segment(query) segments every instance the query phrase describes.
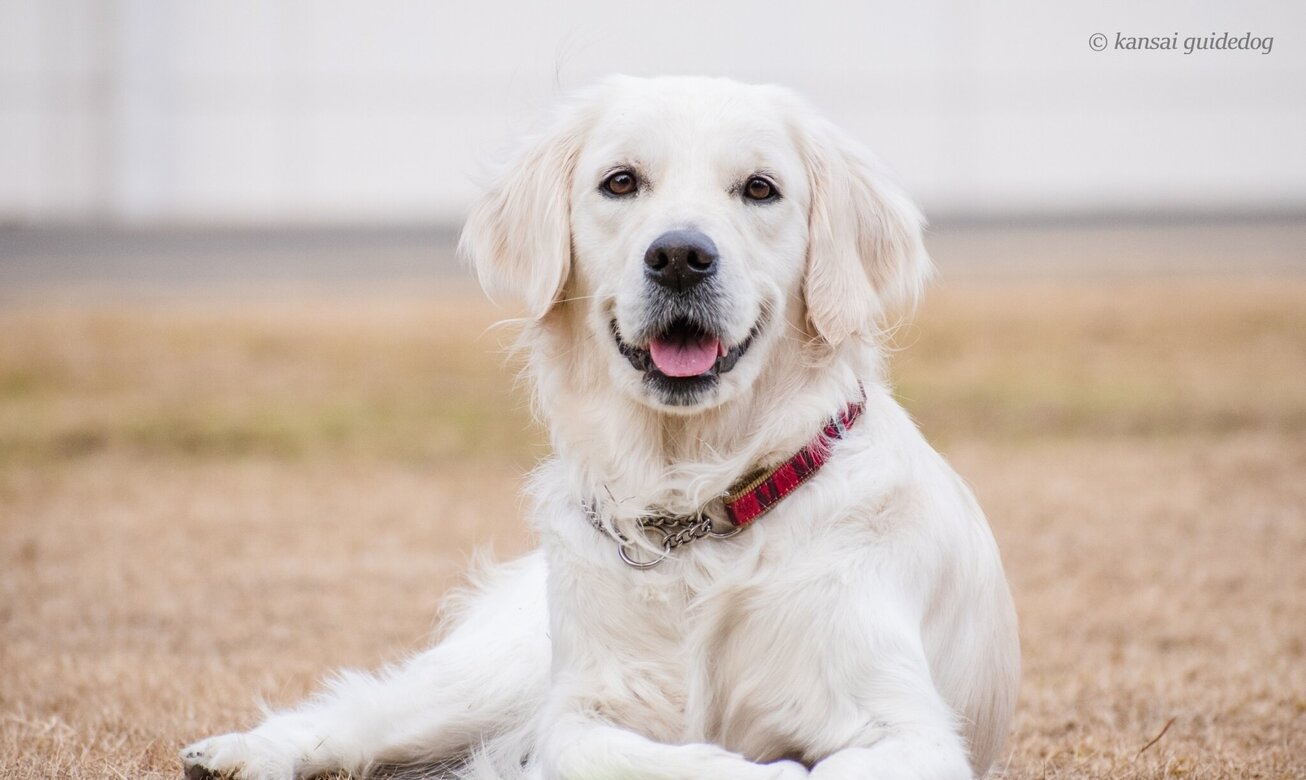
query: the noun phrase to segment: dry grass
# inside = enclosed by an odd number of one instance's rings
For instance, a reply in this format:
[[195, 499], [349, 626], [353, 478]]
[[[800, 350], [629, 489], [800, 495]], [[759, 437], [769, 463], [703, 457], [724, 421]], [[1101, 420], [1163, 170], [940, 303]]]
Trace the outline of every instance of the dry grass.
[[[442, 592], [455, 582], [474, 544], [490, 543], [504, 556], [525, 550], [515, 486], [541, 445], [484, 329], [494, 314], [479, 303], [362, 295], [335, 299], [120, 306], [31, 303], [0, 312], [0, 777], [166, 777], [178, 774], [174, 751], [187, 739], [253, 722], [256, 695], [282, 705], [306, 693], [321, 672], [344, 665], [370, 666], [422, 645]], [[1020, 609], [1027, 672], [1007, 773], [1013, 777], [1306, 777], [1306, 347], [1306, 282], [1297, 280], [962, 283], [937, 289], [894, 363], [905, 403], [978, 491], [999, 535]], [[1139, 753], [1173, 719], [1162, 739]]]

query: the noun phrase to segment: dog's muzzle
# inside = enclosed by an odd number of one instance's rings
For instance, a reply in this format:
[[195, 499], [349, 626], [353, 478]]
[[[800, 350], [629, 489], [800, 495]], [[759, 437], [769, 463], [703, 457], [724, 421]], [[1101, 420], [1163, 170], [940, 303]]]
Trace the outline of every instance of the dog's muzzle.
[[619, 350], [635, 369], [648, 375], [671, 379], [693, 379], [714, 378], [732, 370], [751, 345], [757, 333], [756, 326], [744, 340], [727, 348], [719, 337], [714, 335], [702, 326], [688, 319], [676, 319], [650, 336], [647, 346], [640, 347], [627, 342], [622, 338], [617, 321], [613, 319], [610, 324], [611, 332]]
[[618, 350], [634, 369], [643, 373], [645, 383], [671, 405], [688, 406], [697, 402], [746, 354], [760, 328], [761, 319], [743, 340], [731, 344], [725, 335], [727, 328], [722, 322], [722, 305], [729, 297], [722, 294], [717, 273], [720, 257], [714, 241], [696, 229], [677, 229], [662, 234], [649, 245], [644, 258], [644, 298], [640, 319], [633, 332], [624, 334], [616, 318], [610, 319], [610, 330]]

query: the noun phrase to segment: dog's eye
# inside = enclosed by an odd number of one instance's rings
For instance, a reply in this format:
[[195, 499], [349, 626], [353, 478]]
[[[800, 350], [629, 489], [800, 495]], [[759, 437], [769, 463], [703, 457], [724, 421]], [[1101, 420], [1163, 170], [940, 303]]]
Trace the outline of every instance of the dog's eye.
[[779, 192], [773, 183], [764, 177], [758, 176], [754, 176], [747, 181], [743, 189], [743, 193], [746, 198], [750, 200], [762, 202], [773, 200], [779, 196]]
[[638, 182], [633, 172], [623, 169], [613, 173], [603, 180], [600, 188], [607, 194], [620, 197], [635, 194], [638, 189]]

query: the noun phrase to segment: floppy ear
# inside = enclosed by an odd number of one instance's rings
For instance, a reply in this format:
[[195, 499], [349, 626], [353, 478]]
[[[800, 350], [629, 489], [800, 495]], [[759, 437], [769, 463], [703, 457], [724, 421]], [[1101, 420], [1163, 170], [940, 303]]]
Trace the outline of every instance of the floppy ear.
[[544, 316], [560, 296], [571, 267], [570, 196], [573, 176], [588, 122], [579, 107], [570, 107], [558, 117], [546, 133], [531, 140], [474, 206], [464, 226], [459, 241], [459, 254], [473, 265], [483, 290], [492, 298], [502, 296], [520, 301], [535, 320]]
[[809, 321], [824, 341], [834, 346], [854, 333], [872, 333], [883, 316], [912, 308], [934, 270], [922, 241], [924, 218], [907, 197], [895, 186], [870, 154], [825, 120], [813, 120], [800, 130], [812, 194], [809, 216], [809, 242], [803, 292]]

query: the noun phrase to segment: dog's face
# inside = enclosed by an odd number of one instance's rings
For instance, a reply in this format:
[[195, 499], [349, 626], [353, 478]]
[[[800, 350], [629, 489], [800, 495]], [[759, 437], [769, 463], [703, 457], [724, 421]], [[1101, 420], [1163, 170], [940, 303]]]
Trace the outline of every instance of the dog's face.
[[783, 119], [760, 92], [623, 89], [601, 107], [577, 160], [571, 190], [574, 290], [583, 296], [590, 327], [606, 339], [610, 376], [641, 401], [682, 412], [727, 400], [755, 377], [782, 324], [786, 301], [799, 286], [807, 240], [806, 209], [810, 199], [804, 166]]
[[914, 296], [930, 266], [920, 245], [920, 218], [906, 200], [887, 187], [867, 158], [785, 91], [722, 80], [617, 78], [582, 96], [543, 139], [531, 147], [472, 214], [462, 240], [487, 288], [510, 290], [543, 319], [555, 306], [577, 307], [613, 383], [638, 402], [663, 412], [688, 415], [729, 401], [754, 383], [773, 350], [819, 342], [835, 346], [850, 335], [870, 331], [887, 298]]

